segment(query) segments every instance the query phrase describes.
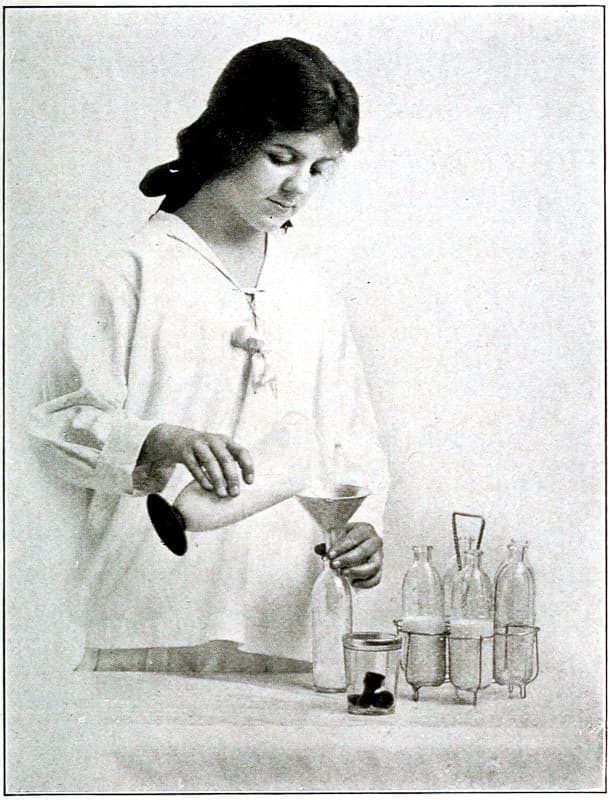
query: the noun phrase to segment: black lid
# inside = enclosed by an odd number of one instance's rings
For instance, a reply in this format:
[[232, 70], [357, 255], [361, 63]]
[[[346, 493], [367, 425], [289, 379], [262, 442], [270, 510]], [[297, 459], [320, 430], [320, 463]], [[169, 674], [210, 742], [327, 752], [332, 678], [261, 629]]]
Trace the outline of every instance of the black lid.
[[186, 526], [182, 515], [159, 494], [152, 494], [147, 496], [147, 508], [152, 524], [164, 545], [177, 556], [183, 556], [187, 551], [187, 539], [185, 535]]

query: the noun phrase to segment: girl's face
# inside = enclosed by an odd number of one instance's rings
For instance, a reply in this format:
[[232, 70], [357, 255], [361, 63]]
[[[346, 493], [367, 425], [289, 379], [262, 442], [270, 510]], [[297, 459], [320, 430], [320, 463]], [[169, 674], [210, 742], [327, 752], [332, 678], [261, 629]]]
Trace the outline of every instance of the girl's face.
[[216, 182], [217, 201], [231, 214], [235, 215], [250, 228], [259, 231], [270, 232], [277, 229], [294, 215], [306, 202], [311, 194], [330, 172], [339, 159], [342, 151], [341, 139], [337, 127], [333, 124], [318, 132], [289, 132], [276, 134], [258, 146], [250, 160], [242, 167]]

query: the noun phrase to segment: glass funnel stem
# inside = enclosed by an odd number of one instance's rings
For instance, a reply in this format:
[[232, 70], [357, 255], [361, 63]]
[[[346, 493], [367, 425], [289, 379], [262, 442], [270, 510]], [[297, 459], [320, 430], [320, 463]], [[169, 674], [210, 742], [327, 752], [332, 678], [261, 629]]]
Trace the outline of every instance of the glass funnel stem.
[[344, 532], [344, 528], [338, 527], [330, 528], [323, 531], [326, 547], [328, 552], [334, 547], [336, 543], [342, 536]]

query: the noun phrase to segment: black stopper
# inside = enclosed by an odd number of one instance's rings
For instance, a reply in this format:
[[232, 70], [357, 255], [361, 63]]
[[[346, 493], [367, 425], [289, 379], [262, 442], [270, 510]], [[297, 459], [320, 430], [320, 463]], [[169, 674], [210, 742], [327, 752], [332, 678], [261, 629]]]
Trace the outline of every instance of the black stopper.
[[374, 703], [375, 694], [373, 692], [365, 691], [358, 697], [357, 705], [362, 708], [370, 708]]
[[147, 508], [150, 519], [158, 535], [165, 546], [173, 553], [178, 556], [183, 556], [187, 551], [187, 539], [185, 534], [186, 526], [184, 519], [178, 510], [171, 505], [159, 494], [152, 494], [147, 496]]
[[394, 702], [394, 696], [390, 691], [386, 690], [382, 690], [374, 694], [373, 697], [372, 703], [375, 707], [385, 709], [391, 708]]
[[378, 673], [369, 671], [365, 673], [364, 681], [364, 685], [365, 691], [374, 692], [380, 689], [383, 684], [385, 679], [385, 675]]
[[326, 554], [326, 547], [325, 543], [319, 543], [321, 544], [317, 544], [314, 548], [314, 552], [319, 556], [324, 557]]

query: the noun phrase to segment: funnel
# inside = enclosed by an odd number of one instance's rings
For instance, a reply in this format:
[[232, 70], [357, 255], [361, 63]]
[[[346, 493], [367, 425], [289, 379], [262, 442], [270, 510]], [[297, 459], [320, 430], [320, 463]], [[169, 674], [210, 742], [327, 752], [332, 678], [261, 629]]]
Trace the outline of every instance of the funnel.
[[336, 484], [314, 489], [297, 495], [299, 501], [318, 525], [328, 538], [327, 545], [332, 546], [337, 533], [343, 530], [347, 523], [369, 493], [368, 489], [352, 484]]

